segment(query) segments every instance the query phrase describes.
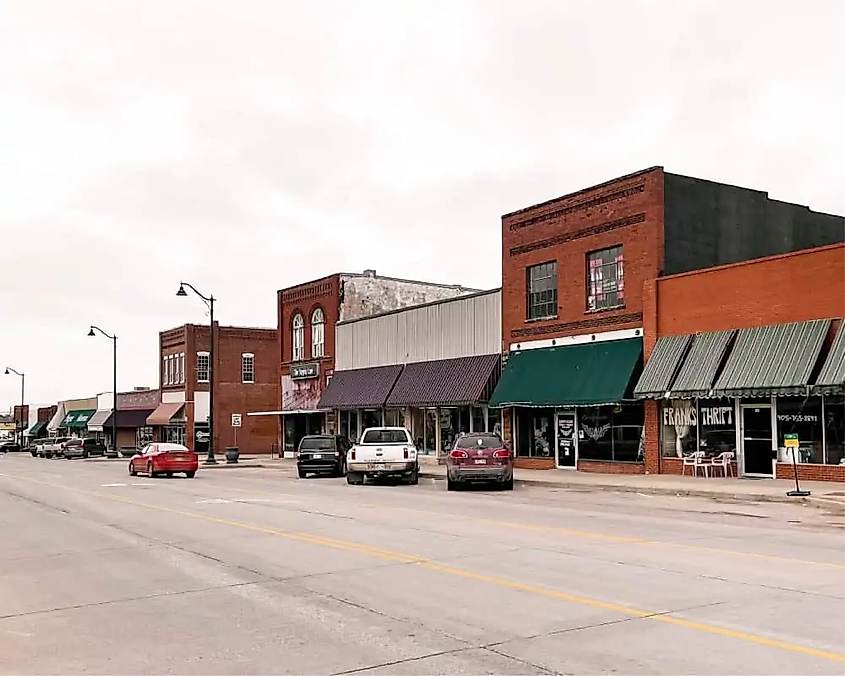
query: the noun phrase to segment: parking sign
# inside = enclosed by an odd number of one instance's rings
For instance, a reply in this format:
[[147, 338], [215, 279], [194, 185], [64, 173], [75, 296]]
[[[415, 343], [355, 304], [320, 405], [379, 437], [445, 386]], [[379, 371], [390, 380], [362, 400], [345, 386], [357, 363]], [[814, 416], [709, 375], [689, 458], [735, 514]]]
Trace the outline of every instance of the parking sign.
[[238, 413], [233, 413], [231, 417], [231, 421], [232, 427], [238, 427], [242, 426], [242, 415]]

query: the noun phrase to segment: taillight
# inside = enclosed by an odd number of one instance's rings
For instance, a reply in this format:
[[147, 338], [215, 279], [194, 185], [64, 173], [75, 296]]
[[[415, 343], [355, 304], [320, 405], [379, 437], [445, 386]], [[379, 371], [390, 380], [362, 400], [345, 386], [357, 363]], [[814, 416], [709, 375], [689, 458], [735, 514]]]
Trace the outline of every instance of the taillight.
[[493, 453], [493, 457], [496, 458], [509, 458], [511, 453], [507, 450], [502, 449], [504, 450], [498, 450]]
[[65, 450], [66, 448], [66, 443], [62, 443], [60, 446], [60, 450]]
[[403, 455], [406, 460], [409, 458], [409, 450], [406, 446], [404, 449], [403, 447]]
[[355, 460], [356, 458], [356, 452], [354, 448], [350, 451], [350, 458], [351, 460]]
[[468, 458], [468, 453], [462, 450], [457, 449], [450, 452], [450, 457], [456, 459]]

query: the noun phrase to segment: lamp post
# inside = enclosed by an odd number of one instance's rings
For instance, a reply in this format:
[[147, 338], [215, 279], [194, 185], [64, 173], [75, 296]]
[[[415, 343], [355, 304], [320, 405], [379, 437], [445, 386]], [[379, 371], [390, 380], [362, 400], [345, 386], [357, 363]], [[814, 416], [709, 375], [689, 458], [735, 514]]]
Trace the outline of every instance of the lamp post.
[[176, 295], [180, 297], [187, 297], [186, 286], [190, 289], [209, 307], [210, 321], [209, 377], [209, 404], [208, 427], [209, 437], [208, 444], [207, 457], [204, 463], [209, 465], [218, 464], [214, 454], [214, 402], [215, 380], [215, 351], [214, 328], [214, 299], [213, 295], [205, 296], [189, 283], [185, 282], [181, 282]]
[[[5, 375], [15, 374], [21, 378], [21, 403], [20, 414], [22, 418], [24, 414], [25, 388], [25, 374], [18, 371], [11, 367], [5, 367]], [[16, 434], [17, 442], [22, 448], [23, 444], [23, 429], [18, 429], [16, 424]]]
[[108, 334], [97, 326], [91, 325], [87, 336], [94, 337], [98, 332], [113, 342], [113, 395], [112, 428], [112, 438], [113, 450], [117, 453], [117, 427], [118, 405], [117, 378], [117, 336]]

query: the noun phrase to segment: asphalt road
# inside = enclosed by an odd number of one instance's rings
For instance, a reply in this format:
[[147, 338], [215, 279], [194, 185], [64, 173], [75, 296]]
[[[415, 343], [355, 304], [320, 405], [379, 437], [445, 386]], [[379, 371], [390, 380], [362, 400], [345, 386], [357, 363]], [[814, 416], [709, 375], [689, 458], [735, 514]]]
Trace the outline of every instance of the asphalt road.
[[41, 460], [22, 455], [0, 456], [0, 672], [10, 674], [48, 673], [113, 674], [540, 674], [845, 674], [845, 538], [818, 510], [796, 506], [725, 504], [695, 499], [519, 487], [512, 493], [479, 491], [448, 494], [442, 482], [425, 479], [419, 486], [349, 486], [337, 479], [295, 479], [292, 473], [266, 469], [201, 470], [195, 479], [128, 477], [126, 462]]

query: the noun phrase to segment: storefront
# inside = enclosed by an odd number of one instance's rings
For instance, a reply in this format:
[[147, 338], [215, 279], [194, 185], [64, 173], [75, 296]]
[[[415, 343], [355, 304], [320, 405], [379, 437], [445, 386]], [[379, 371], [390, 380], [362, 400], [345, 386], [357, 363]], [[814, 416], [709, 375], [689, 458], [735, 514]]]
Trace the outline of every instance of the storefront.
[[542, 347], [511, 352], [489, 406], [503, 409], [512, 422], [505, 435], [513, 444], [519, 467], [578, 469], [597, 471], [641, 472], [644, 452], [644, 405], [632, 398], [633, 387], [642, 371], [642, 339], [638, 337], [619, 339], [604, 339], [599, 335], [572, 338], [569, 345], [558, 347]]
[[153, 441], [172, 443], [186, 445], [186, 430], [187, 424], [184, 402], [161, 403], [147, 418], [144, 427], [153, 428]]
[[318, 405], [322, 391], [322, 382], [321, 363], [316, 361], [311, 363], [293, 364], [289, 367], [289, 373], [282, 376], [281, 383], [282, 404], [281, 408], [282, 422], [282, 450], [289, 458], [295, 452], [302, 438], [307, 435], [325, 433], [327, 429], [326, 422], [326, 410]]
[[[841, 373], [845, 344], [841, 326], [829, 350], [824, 350], [831, 328], [830, 319], [682, 336], [660, 338], [635, 389], [635, 397], [658, 401], [659, 472], [681, 473], [683, 458], [698, 450], [711, 459], [725, 454], [734, 464], [734, 476], [765, 478], [791, 476], [793, 460], [800, 466], [828, 466], [830, 470], [801, 469], [805, 476], [825, 478], [837, 475], [831, 466], [842, 466], [845, 406], [841, 381], [845, 381], [845, 373]], [[797, 435], [798, 448], [786, 448], [785, 436]], [[813, 373], [820, 373], [814, 384]]]
[[83, 437], [87, 434], [87, 426], [89, 421], [95, 413], [96, 409], [82, 409], [70, 411], [66, 414], [59, 427], [59, 435]]
[[[118, 409], [116, 422], [117, 432], [117, 450], [141, 449], [154, 441], [156, 427], [148, 424], [147, 420], [158, 409], [142, 408]], [[103, 423], [104, 433], [110, 436], [114, 418], [113, 412]]]
[[104, 442], [106, 441], [106, 432], [104, 427], [104, 423], [111, 418], [111, 409], [97, 409], [89, 421], [87, 425], [88, 432], [90, 436]]

